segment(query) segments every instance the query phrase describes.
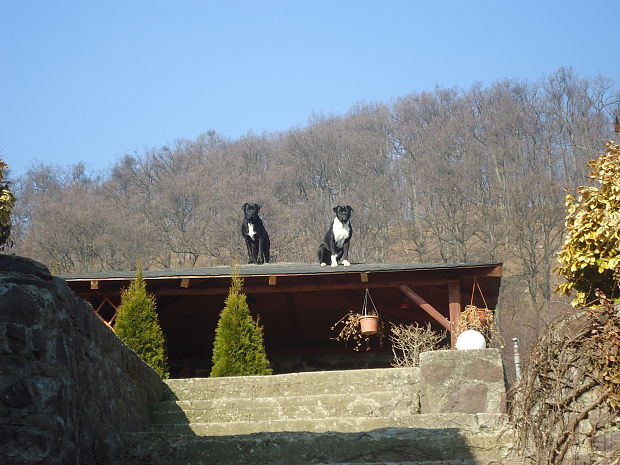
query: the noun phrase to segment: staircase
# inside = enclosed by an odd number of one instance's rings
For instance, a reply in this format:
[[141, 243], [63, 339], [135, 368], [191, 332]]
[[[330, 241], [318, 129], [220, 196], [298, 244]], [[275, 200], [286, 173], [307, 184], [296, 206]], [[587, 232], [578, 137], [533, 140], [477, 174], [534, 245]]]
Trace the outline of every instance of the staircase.
[[491, 413], [420, 414], [420, 372], [418, 368], [390, 368], [381, 369], [302, 373], [256, 377], [169, 380], [167, 397], [153, 407], [151, 431], [113, 434], [104, 439], [98, 447], [98, 462], [102, 465], [188, 465], [211, 464], [240, 465], [359, 465], [396, 465], [509, 464], [506, 458], [512, 436], [504, 415]]

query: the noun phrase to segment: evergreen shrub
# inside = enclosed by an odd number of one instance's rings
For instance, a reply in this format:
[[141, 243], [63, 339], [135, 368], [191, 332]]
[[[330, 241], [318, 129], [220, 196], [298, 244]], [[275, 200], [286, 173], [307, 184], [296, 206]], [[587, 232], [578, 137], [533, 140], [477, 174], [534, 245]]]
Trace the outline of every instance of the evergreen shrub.
[[217, 325], [213, 351], [213, 367], [210, 375], [214, 377], [235, 376], [264, 375], [273, 374], [263, 343], [263, 330], [258, 321], [252, 319], [247, 302], [246, 295], [242, 293], [243, 282], [237, 271], [233, 271], [231, 286]]
[[114, 329], [119, 338], [134, 351], [164, 379], [169, 377], [169, 372], [165, 347], [165, 341], [162, 330], [159, 324], [155, 299], [146, 289], [146, 283], [143, 278], [141, 270], [139, 269], [134, 280], [132, 280], [128, 288], [121, 291], [121, 303], [117, 310], [117, 314]]

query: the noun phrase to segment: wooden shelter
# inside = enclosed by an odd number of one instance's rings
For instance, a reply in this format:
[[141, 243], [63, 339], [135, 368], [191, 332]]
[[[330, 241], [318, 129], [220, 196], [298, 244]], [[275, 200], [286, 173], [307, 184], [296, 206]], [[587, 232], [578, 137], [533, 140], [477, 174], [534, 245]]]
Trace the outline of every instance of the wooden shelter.
[[[388, 330], [390, 323], [431, 323], [436, 330], [446, 329], [451, 335], [451, 344], [455, 342], [453, 330], [463, 306], [471, 302], [474, 283], [478, 282], [485, 301], [477, 291], [474, 295], [474, 305], [496, 309], [502, 273], [502, 263], [480, 264], [354, 264], [348, 267], [321, 267], [317, 264], [283, 264], [241, 265], [239, 269], [252, 313], [258, 315], [264, 328], [266, 350], [271, 361], [286, 358], [325, 360], [351, 351], [351, 347], [334, 340], [333, 324], [349, 310], [360, 312], [366, 288], [370, 290], [372, 298]], [[230, 286], [231, 266], [204, 268], [155, 270], [143, 272], [148, 291], [156, 296], [160, 322], [166, 338], [173, 376], [204, 375], [210, 364], [215, 328]], [[136, 274], [132, 272], [110, 272], [62, 276], [74, 292], [89, 301], [98, 315], [109, 324], [113, 325], [116, 308], [120, 302], [120, 292]], [[391, 355], [389, 341], [382, 348], [374, 347], [372, 351]], [[375, 366], [389, 366], [388, 357], [375, 358]], [[357, 355], [358, 361], [371, 356], [368, 351]], [[277, 372], [294, 371], [292, 367], [282, 365]]]

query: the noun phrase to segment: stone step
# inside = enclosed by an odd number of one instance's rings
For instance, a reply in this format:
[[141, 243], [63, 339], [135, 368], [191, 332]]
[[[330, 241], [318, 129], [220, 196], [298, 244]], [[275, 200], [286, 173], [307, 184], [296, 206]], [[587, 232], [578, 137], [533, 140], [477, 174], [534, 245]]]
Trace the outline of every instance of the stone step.
[[416, 462], [409, 461], [405, 462], [401, 461], [397, 462], [388, 462], [384, 461], [376, 462], [357, 462], [335, 463], [319, 464], [322, 465], [475, 465], [478, 463], [476, 461], [468, 460], [462, 460], [457, 460], [428, 461], [414, 461]]
[[323, 465], [476, 465], [477, 462], [470, 460], [443, 460], [441, 461], [420, 461], [410, 462], [412, 461], [404, 462], [401, 461], [397, 462], [388, 462], [384, 461], [376, 462], [360, 462], [334, 463], [320, 464]]
[[428, 430], [455, 430], [471, 433], [499, 431], [507, 424], [507, 417], [502, 414], [419, 414], [411, 416], [343, 417], [344, 416], [313, 418], [309, 417], [303, 418], [259, 421], [192, 422], [152, 424], [152, 431], [174, 434], [185, 434], [199, 436], [226, 436], [240, 434], [290, 432], [305, 432], [320, 433], [333, 431], [346, 433], [368, 431], [377, 429], [398, 427], [403, 428], [412, 428]]
[[470, 460], [443, 460], [441, 461], [420, 461], [410, 462], [412, 461], [404, 462], [401, 461], [397, 462], [388, 462], [384, 461], [376, 462], [358, 462], [336, 463], [320, 464], [323, 465], [476, 465], [477, 462]]
[[271, 397], [299, 395], [340, 394], [355, 392], [361, 393], [367, 391], [384, 391], [388, 392], [408, 390], [419, 391], [419, 368], [386, 368], [382, 369], [352, 370], [296, 373], [265, 376], [181, 379], [165, 380], [168, 387], [165, 400], [207, 400], [236, 397], [241, 398]]
[[397, 392], [369, 392], [364, 394], [325, 394], [306, 396], [286, 396], [248, 399], [222, 398], [215, 400], [173, 401], [160, 402], [152, 408], [152, 421], [158, 424], [181, 423], [198, 423], [240, 421], [260, 421], [304, 418], [345, 417], [376, 417], [387, 416], [394, 417], [416, 415], [420, 410], [418, 394]]
[[147, 433], [118, 433], [109, 436], [97, 446], [98, 463], [109, 465], [187, 465], [217, 464], [238, 465], [269, 465], [384, 464], [420, 464], [446, 465], [475, 463], [479, 465], [501, 464], [506, 465], [505, 452], [508, 448], [505, 442], [498, 442], [498, 436], [487, 432], [467, 433], [454, 428], [438, 429], [385, 428], [376, 430], [352, 433], [332, 432], [318, 434], [309, 432], [262, 433], [230, 436], [207, 436], [177, 435], [153, 432]]

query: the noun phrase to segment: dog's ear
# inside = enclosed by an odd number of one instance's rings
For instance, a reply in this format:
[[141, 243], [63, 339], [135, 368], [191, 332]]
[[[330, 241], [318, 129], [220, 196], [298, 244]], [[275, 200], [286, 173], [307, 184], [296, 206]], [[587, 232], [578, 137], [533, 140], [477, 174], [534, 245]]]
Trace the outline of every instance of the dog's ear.
[[259, 212], [261, 207], [260, 206], [259, 204], [255, 204], [255, 208], [257, 213]]
[[337, 206], [333, 208], [333, 211], [336, 212], [338, 211], [339, 207], [340, 206]]
[[248, 204], [249, 203], [244, 203], [242, 207], [242, 210], [245, 212], [247, 208]]
[[353, 211], [352, 206], [351, 208], [348, 204], [345, 208], [348, 212], [352, 212]]

